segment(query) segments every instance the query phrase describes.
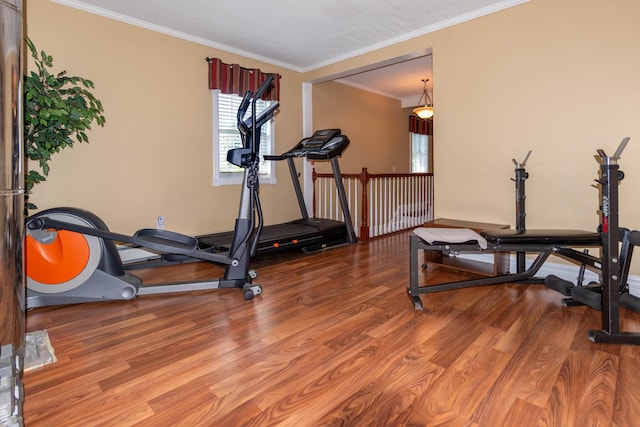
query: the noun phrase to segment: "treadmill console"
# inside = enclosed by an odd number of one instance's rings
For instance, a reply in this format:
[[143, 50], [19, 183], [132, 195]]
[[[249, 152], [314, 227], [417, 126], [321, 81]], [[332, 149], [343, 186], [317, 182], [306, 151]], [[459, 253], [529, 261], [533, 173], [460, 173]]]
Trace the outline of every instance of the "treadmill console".
[[315, 131], [312, 136], [301, 140], [297, 145], [287, 152], [283, 154], [283, 157], [305, 157], [311, 160], [324, 160], [333, 158], [341, 155], [344, 150], [348, 146], [350, 141], [347, 136], [342, 134], [340, 129], [326, 129]]
[[305, 157], [311, 160], [327, 160], [341, 155], [344, 150], [349, 145], [350, 141], [348, 137], [342, 134], [340, 129], [325, 129], [316, 131], [311, 137], [304, 138], [299, 142], [290, 150], [280, 155], [263, 155], [264, 159], [273, 161], [284, 160], [288, 158]]
[[332, 139], [335, 135], [340, 135], [341, 131], [340, 129], [327, 129], [315, 131], [311, 137], [306, 138], [301, 141], [302, 148], [306, 150], [315, 150], [320, 149]]

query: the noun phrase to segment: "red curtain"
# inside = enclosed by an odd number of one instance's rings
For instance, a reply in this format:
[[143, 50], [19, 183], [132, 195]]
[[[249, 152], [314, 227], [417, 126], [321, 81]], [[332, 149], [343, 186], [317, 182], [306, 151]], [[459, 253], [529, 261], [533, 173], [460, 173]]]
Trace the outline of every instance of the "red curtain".
[[430, 119], [426, 120], [415, 116], [409, 116], [409, 132], [417, 134], [433, 135], [433, 121]]
[[[235, 94], [242, 96], [248, 91], [255, 92], [266, 79], [269, 73], [264, 73], [258, 69], [252, 69], [244, 68], [237, 64], [226, 64], [217, 58], [205, 58], [209, 64], [209, 89], [213, 90], [217, 89], [226, 94]], [[280, 74], [274, 74], [274, 79], [270, 89], [265, 92], [262, 97], [263, 100], [279, 100], [280, 90]]]

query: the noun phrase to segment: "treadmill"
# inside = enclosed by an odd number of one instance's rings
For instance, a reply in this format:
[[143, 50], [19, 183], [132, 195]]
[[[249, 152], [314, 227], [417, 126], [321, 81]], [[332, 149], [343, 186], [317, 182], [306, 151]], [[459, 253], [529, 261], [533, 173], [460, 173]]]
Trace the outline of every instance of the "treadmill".
[[[280, 155], [265, 155], [264, 159], [268, 161], [287, 161], [301, 214], [301, 218], [280, 224], [271, 225], [263, 227], [259, 237], [257, 251], [258, 255], [285, 250], [298, 249], [304, 252], [308, 252], [342, 244], [352, 244], [357, 242], [343, 184], [342, 177], [338, 162], [338, 158], [350, 143], [349, 138], [341, 133], [341, 129], [325, 129], [316, 131], [311, 137], [304, 138], [291, 149]], [[330, 161], [343, 214], [344, 222], [334, 220], [309, 217], [295, 165], [294, 159], [302, 157], [315, 161]], [[195, 236], [202, 248], [213, 248], [217, 250], [228, 250], [231, 244], [233, 233], [229, 232]]]

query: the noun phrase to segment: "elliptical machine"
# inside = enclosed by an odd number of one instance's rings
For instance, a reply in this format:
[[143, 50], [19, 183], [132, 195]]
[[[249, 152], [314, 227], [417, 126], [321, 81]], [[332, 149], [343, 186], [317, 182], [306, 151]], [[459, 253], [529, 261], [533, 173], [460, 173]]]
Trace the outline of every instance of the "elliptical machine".
[[[131, 236], [112, 232], [102, 220], [91, 212], [75, 208], [54, 208], [37, 213], [27, 219], [25, 245], [27, 285], [27, 308], [109, 300], [127, 300], [142, 295], [226, 288], [241, 288], [245, 300], [250, 300], [262, 293], [262, 287], [251, 282], [258, 275], [249, 268], [251, 258], [256, 254], [263, 219], [259, 196], [258, 170], [261, 126], [273, 117], [279, 105], [276, 101], [258, 115], [256, 111], [256, 102], [270, 87], [274, 78], [270, 74], [255, 93], [246, 91], [237, 113], [237, 121], [243, 146], [228, 151], [226, 160], [244, 169], [239, 212], [235, 224], [232, 244], [227, 252], [217, 252], [199, 249], [197, 238], [161, 229], [140, 229]], [[144, 286], [138, 277], [125, 270], [115, 245], [116, 241], [140, 246], [155, 252], [173, 254], [225, 265], [225, 276], [215, 280]], [[244, 119], [250, 105], [250, 115]]]

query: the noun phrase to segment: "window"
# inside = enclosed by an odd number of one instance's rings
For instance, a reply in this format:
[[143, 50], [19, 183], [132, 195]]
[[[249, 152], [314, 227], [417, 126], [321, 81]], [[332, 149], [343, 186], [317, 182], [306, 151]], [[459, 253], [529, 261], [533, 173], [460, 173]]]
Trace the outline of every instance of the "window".
[[428, 135], [413, 133], [410, 132], [411, 152], [411, 173], [424, 173], [429, 172], [429, 137]]
[[[244, 169], [227, 162], [226, 158], [228, 150], [242, 146], [240, 134], [237, 128], [237, 113], [242, 97], [234, 94], [223, 94], [218, 90], [212, 90], [213, 106], [213, 148], [214, 162], [213, 186], [242, 184]], [[261, 183], [275, 183], [275, 169], [272, 162], [263, 161], [263, 155], [273, 153], [275, 137], [275, 122], [273, 119], [261, 126], [260, 147], [259, 153], [261, 158], [259, 176]], [[266, 101], [258, 100], [256, 104], [258, 114], [275, 101]]]

